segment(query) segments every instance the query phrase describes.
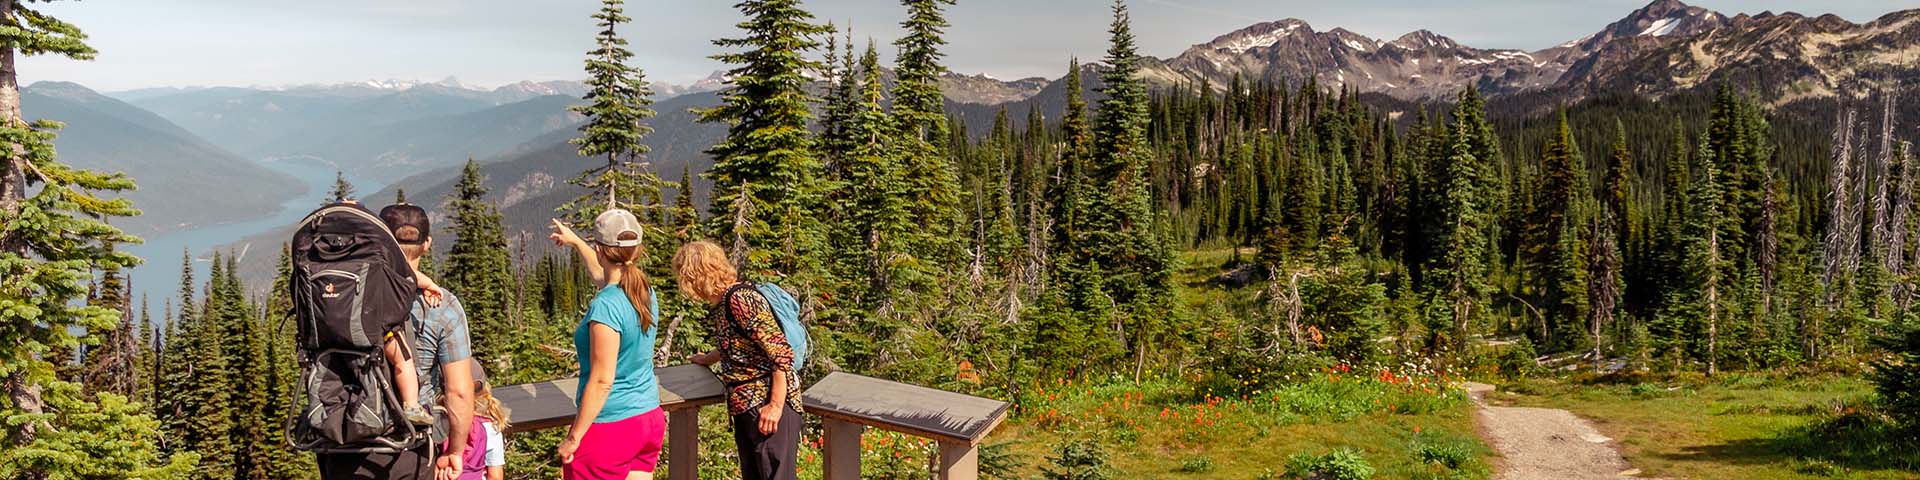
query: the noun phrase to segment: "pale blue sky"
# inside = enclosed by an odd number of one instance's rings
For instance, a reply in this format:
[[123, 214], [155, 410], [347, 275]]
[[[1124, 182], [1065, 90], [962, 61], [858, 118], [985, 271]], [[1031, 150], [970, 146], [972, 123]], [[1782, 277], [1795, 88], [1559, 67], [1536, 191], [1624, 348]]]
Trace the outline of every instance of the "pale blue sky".
[[[101, 56], [90, 63], [51, 58], [25, 58], [20, 69], [23, 81], [68, 80], [106, 91], [158, 86], [329, 83], [391, 78], [429, 81], [455, 75], [464, 82], [489, 86], [520, 80], [572, 79], [581, 76], [581, 57], [591, 44], [593, 0], [89, 0], [36, 5], [46, 12], [77, 24], [88, 32]], [[1636, 0], [1130, 0], [1144, 54], [1165, 57], [1250, 23], [1292, 17], [1304, 19], [1322, 32], [1339, 26], [1372, 37], [1389, 38], [1423, 27], [1475, 47], [1537, 49], [1582, 37], [1646, 4]], [[1094, 60], [1104, 52], [1107, 0], [961, 0], [950, 11], [948, 66], [961, 73], [986, 73], [1003, 79], [1061, 74], [1070, 55]], [[730, 0], [628, 0], [628, 12], [637, 21], [626, 30], [639, 64], [653, 79], [685, 84], [722, 67], [706, 57], [718, 51], [709, 40], [734, 34], [738, 18]], [[1920, 7], [1920, 0], [1699, 0], [1691, 2], [1726, 14], [1795, 11], [1811, 15], [1834, 13], [1852, 21], [1864, 23], [1894, 10]], [[874, 36], [887, 54], [904, 9], [893, 0], [807, 0], [806, 5], [822, 20], [853, 24], [859, 37]]]

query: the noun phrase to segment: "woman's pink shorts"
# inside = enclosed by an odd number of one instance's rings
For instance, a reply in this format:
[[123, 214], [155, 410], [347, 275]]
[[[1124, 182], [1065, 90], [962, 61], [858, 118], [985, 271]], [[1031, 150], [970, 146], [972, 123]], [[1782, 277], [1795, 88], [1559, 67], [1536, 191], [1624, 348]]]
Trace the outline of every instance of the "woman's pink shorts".
[[564, 478], [568, 480], [624, 480], [630, 472], [654, 472], [662, 450], [666, 428], [666, 420], [664, 410], [658, 408], [620, 421], [592, 424], [574, 454], [573, 462], [563, 465]]

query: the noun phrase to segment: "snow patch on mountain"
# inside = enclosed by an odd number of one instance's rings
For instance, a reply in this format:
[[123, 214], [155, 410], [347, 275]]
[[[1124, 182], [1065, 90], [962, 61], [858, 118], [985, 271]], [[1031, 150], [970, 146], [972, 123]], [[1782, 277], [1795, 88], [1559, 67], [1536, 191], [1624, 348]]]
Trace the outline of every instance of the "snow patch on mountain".
[[1672, 33], [1681, 23], [1679, 18], [1670, 17], [1661, 19], [1652, 24], [1638, 34], [1640, 36], [1663, 36]]

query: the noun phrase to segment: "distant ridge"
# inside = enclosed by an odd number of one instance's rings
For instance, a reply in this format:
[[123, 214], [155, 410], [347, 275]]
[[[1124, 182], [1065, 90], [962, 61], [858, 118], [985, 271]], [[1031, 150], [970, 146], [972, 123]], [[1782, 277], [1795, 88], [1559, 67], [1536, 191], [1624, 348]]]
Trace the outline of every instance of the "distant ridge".
[[73, 83], [44, 81], [22, 88], [22, 106], [26, 118], [58, 120], [66, 124], [54, 142], [62, 161], [79, 167], [128, 173], [140, 187], [125, 194], [144, 214], [116, 221], [116, 225], [137, 235], [150, 235], [183, 228], [245, 219], [276, 212], [283, 201], [302, 192], [305, 184], [226, 151], [155, 114]]

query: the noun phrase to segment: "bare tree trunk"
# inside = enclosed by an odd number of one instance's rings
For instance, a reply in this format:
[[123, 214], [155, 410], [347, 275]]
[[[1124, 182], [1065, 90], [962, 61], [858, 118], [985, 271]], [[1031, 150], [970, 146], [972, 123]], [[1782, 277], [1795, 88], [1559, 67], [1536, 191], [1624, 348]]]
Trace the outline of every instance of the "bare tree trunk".
[[752, 207], [749, 185], [743, 181], [740, 187], [740, 192], [734, 203], [735, 217], [733, 223], [733, 238], [729, 254], [736, 267], [744, 271], [747, 266], [748, 251], [750, 247], [744, 233], [750, 224], [750, 211]]
[[666, 327], [661, 349], [659, 353], [656, 357], [656, 366], [660, 366], [665, 365], [673, 360], [672, 356], [674, 348], [674, 341], [678, 326], [685, 317], [682, 315], [675, 315]]
[[[24, 202], [26, 161], [23, 145], [7, 145], [9, 156], [4, 162], [0, 162], [0, 216], [0, 223], [9, 222], [19, 217]], [[0, 121], [10, 125], [20, 125], [24, 123], [21, 109], [14, 50], [10, 48], [0, 48]], [[15, 236], [0, 234], [0, 252], [12, 253], [23, 257], [27, 256], [27, 246], [24, 240]], [[0, 20], [13, 18], [15, 0], [0, 0]]]
[[1717, 374], [1717, 338], [1720, 310], [1719, 292], [1720, 274], [1719, 264], [1720, 256], [1718, 228], [1708, 228], [1708, 274], [1706, 283], [1708, 308], [1708, 328], [1707, 375], [1712, 376]]
[[[17, 144], [6, 145], [8, 157], [0, 166], [0, 224], [20, 217], [24, 205], [27, 161], [24, 146]], [[0, 48], [0, 121], [9, 126], [24, 126], [21, 108], [14, 48]], [[6, 384], [10, 402], [24, 414], [31, 416], [42, 413], [45, 406], [40, 386], [30, 382], [23, 371], [16, 370], [7, 377]], [[38, 422], [29, 421], [21, 424], [8, 434], [14, 446], [22, 446], [32, 442], [37, 435]], [[14, 235], [0, 234], [0, 253], [10, 253], [24, 258], [29, 256], [26, 240]], [[13, 19], [16, 4], [15, 0], [0, 0], [0, 19]], [[44, 472], [29, 470], [21, 477], [32, 479], [44, 478]], [[9, 230], [0, 225], [0, 233]]]
[[[1851, 191], [1855, 179], [1852, 144], [1856, 113], [1850, 110], [1840, 114], [1833, 135], [1832, 172], [1830, 176], [1830, 224], [1825, 237], [1823, 284], [1824, 288], [1824, 305], [1830, 317], [1842, 312], [1846, 297], [1843, 293], [1849, 290], [1858, 263], [1859, 218], [1855, 208], [1855, 192]], [[1802, 326], [1804, 347], [1809, 358], [1819, 358], [1818, 341], [1820, 326], [1809, 316]]]
[[1602, 333], [1604, 326], [1614, 323], [1614, 313], [1619, 297], [1618, 286], [1619, 256], [1616, 249], [1615, 230], [1608, 227], [1614, 223], [1614, 213], [1609, 209], [1602, 220], [1594, 222], [1591, 227], [1594, 240], [1590, 245], [1589, 265], [1594, 270], [1589, 276], [1589, 327], [1592, 340], [1591, 354], [1597, 371], [1603, 366]]

